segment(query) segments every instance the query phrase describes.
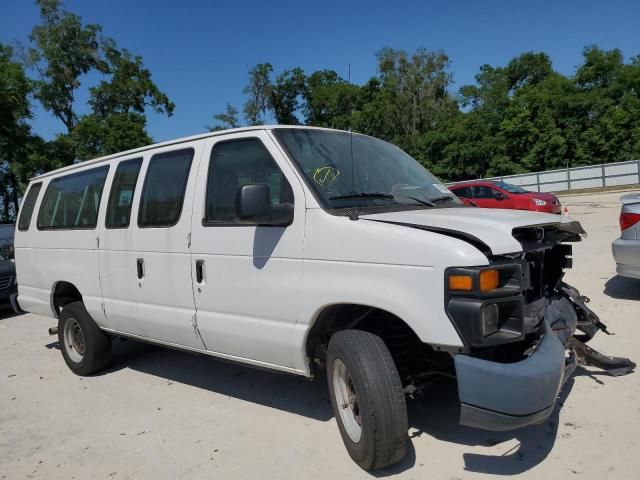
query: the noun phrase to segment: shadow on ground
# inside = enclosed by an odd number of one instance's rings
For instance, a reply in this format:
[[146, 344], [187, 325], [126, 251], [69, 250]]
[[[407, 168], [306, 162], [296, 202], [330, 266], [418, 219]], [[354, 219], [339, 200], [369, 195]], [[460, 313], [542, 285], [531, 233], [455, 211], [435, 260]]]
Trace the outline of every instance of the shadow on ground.
[[25, 314], [23, 313], [17, 313], [12, 309], [10, 305], [0, 305], [0, 321], [21, 315]]
[[[118, 340], [113, 341], [113, 360], [109, 369], [100, 375], [126, 368], [185, 384], [235, 398], [324, 422], [329, 421], [333, 416], [324, 375], [311, 382], [300, 377], [251, 368], [200, 355], [196, 355], [132, 341]], [[525, 472], [542, 462], [552, 450], [557, 434], [560, 410], [573, 385], [573, 377], [565, 385], [561, 392], [555, 409], [551, 417], [542, 424], [508, 432], [490, 432], [458, 425], [459, 411], [455, 380], [444, 379], [429, 386], [426, 395], [408, 401], [410, 433], [412, 442], [424, 435], [429, 435], [439, 440], [469, 446], [481, 446], [492, 447], [514, 439], [518, 444], [495, 455], [471, 453], [463, 454], [464, 467], [466, 471], [495, 475], [513, 475]], [[386, 477], [410, 469], [416, 462], [416, 454], [412, 443], [408, 453], [401, 463], [390, 468], [372, 473], [376, 477]], [[593, 376], [591, 372], [578, 368], [575, 375]], [[438, 462], [438, 458], [421, 458], [420, 463]], [[45, 347], [56, 348], [58, 343], [52, 342]]]
[[629, 278], [616, 275], [607, 281], [605, 285], [604, 293], [614, 299], [635, 300], [640, 300], [640, 279]]
[[[506, 447], [498, 454], [489, 454], [467, 453], [463, 454], [464, 467], [466, 471], [494, 475], [514, 475], [522, 473], [534, 467], [543, 461], [552, 450], [557, 434], [560, 411], [573, 386], [573, 377], [567, 381], [561, 392], [555, 409], [551, 416], [542, 424], [505, 432], [491, 432], [459, 425], [459, 411], [456, 381], [449, 379], [444, 380], [423, 399], [419, 399], [409, 402], [410, 425], [417, 430], [409, 434], [415, 438], [425, 434], [443, 441], [462, 445], [492, 447], [515, 439], [518, 445]], [[438, 459], [421, 459], [422, 464]]]

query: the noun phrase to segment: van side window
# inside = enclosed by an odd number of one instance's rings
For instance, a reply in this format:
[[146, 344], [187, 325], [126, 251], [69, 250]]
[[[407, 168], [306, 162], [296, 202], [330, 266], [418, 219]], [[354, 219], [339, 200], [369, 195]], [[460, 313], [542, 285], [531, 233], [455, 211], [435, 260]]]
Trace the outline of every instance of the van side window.
[[138, 224], [140, 228], [161, 227], [170, 227], [178, 223], [181, 213], [191, 165], [194, 154], [194, 149], [185, 149], [153, 155], [151, 159], [148, 168], [142, 193], [138, 217]]
[[241, 186], [256, 183], [267, 183], [271, 192], [271, 204], [276, 205], [287, 202], [293, 203], [293, 192], [289, 183], [276, 163], [260, 140], [253, 138], [242, 140], [232, 140], [214, 145], [209, 163], [209, 171], [207, 179], [207, 197], [204, 224], [224, 224], [237, 223], [235, 206], [238, 190]]
[[21, 231], [27, 231], [29, 228], [34, 208], [42, 185], [42, 183], [36, 183], [31, 186], [27, 194], [23, 204], [18, 223], [18, 229]]
[[141, 158], [126, 160], [119, 163], [113, 181], [109, 198], [107, 210], [105, 226], [112, 229], [121, 228], [127, 228], [130, 223], [130, 218], [131, 210], [135, 188], [142, 162]]
[[96, 227], [98, 213], [105, 181], [109, 168], [108, 166], [104, 166], [52, 179], [49, 183], [41, 204], [38, 215], [37, 224], [38, 229], [44, 230], [51, 229], [92, 229]]

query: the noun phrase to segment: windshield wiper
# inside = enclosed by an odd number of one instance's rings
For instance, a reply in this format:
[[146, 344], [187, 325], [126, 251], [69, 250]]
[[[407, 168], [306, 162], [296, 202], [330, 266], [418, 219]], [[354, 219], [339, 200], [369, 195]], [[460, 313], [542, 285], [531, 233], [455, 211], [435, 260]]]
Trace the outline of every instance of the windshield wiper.
[[380, 192], [353, 192], [355, 193], [346, 194], [337, 196], [329, 197], [329, 200], [349, 199], [354, 198], [384, 198], [391, 199], [395, 196], [393, 195]]
[[355, 198], [377, 198], [392, 199], [396, 197], [401, 197], [408, 198], [418, 203], [423, 206], [433, 207], [437, 206], [432, 201], [428, 200], [424, 200], [413, 196], [397, 193], [389, 193], [389, 194], [381, 192], [357, 192], [355, 193], [342, 195], [338, 196], [330, 197], [330, 200], [340, 199]]
[[412, 200], [418, 203], [423, 206], [432, 207], [436, 207], [435, 203], [431, 200], [422, 199], [412, 196], [404, 194], [395, 193], [393, 196], [398, 196], [411, 199]]
[[431, 197], [430, 202], [434, 203], [441, 202], [447, 200], [451, 200], [457, 197], [454, 195], [445, 195], [443, 196], [432, 198]]

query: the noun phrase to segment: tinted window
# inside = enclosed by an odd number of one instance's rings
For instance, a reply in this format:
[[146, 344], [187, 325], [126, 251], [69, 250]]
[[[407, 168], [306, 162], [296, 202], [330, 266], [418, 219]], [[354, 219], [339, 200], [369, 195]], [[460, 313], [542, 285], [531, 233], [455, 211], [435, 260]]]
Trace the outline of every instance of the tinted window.
[[107, 211], [106, 224], [106, 228], [125, 228], [129, 226], [131, 210], [135, 188], [142, 162], [142, 159], [134, 159], [121, 162], [118, 166], [114, 177], [110, 194]]
[[489, 199], [494, 197], [491, 188], [486, 186], [480, 185], [482, 186], [475, 186], [471, 187], [473, 194], [473, 198], [485, 199]]
[[453, 193], [455, 193], [457, 196], [467, 198], [471, 198], [471, 196], [470, 187], [459, 187], [461, 188], [452, 189]]
[[215, 145], [212, 151], [209, 167], [206, 204], [205, 223], [235, 223], [235, 201], [237, 193], [240, 187], [247, 184], [264, 183], [269, 184], [272, 205], [288, 202], [293, 204], [293, 196], [291, 188], [281, 171], [263, 144], [257, 139], [242, 140], [219, 143]]
[[499, 181], [501, 182], [495, 182], [497, 186], [510, 193], [519, 194], [526, 193], [526, 190], [525, 190], [520, 187], [505, 182]]
[[20, 214], [18, 225], [18, 229], [21, 231], [25, 231], [29, 228], [33, 212], [42, 184], [40, 183], [36, 183], [31, 186], [24, 201], [22, 206], [22, 210]]
[[151, 159], [146, 176], [140, 204], [138, 223], [139, 227], [169, 227], [174, 225], [178, 222], [182, 209], [187, 182], [194, 153], [193, 148], [154, 155]]
[[95, 228], [103, 189], [109, 167], [105, 166], [57, 178], [51, 180], [44, 195], [38, 215], [37, 225], [39, 229], [82, 229]]

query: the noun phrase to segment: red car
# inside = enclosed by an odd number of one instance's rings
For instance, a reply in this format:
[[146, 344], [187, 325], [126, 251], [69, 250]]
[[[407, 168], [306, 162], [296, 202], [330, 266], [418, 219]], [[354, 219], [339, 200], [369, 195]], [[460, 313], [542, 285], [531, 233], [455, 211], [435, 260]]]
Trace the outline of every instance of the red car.
[[479, 207], [509, 209], [527, 210], [557, 214], [561, 214], [561, 205], [559, 199], [552, 194], [526, 191], [520, 187], [500, 181], [473, 181], [450, 186], [449, 189], [460, 198], [470, 200]]

